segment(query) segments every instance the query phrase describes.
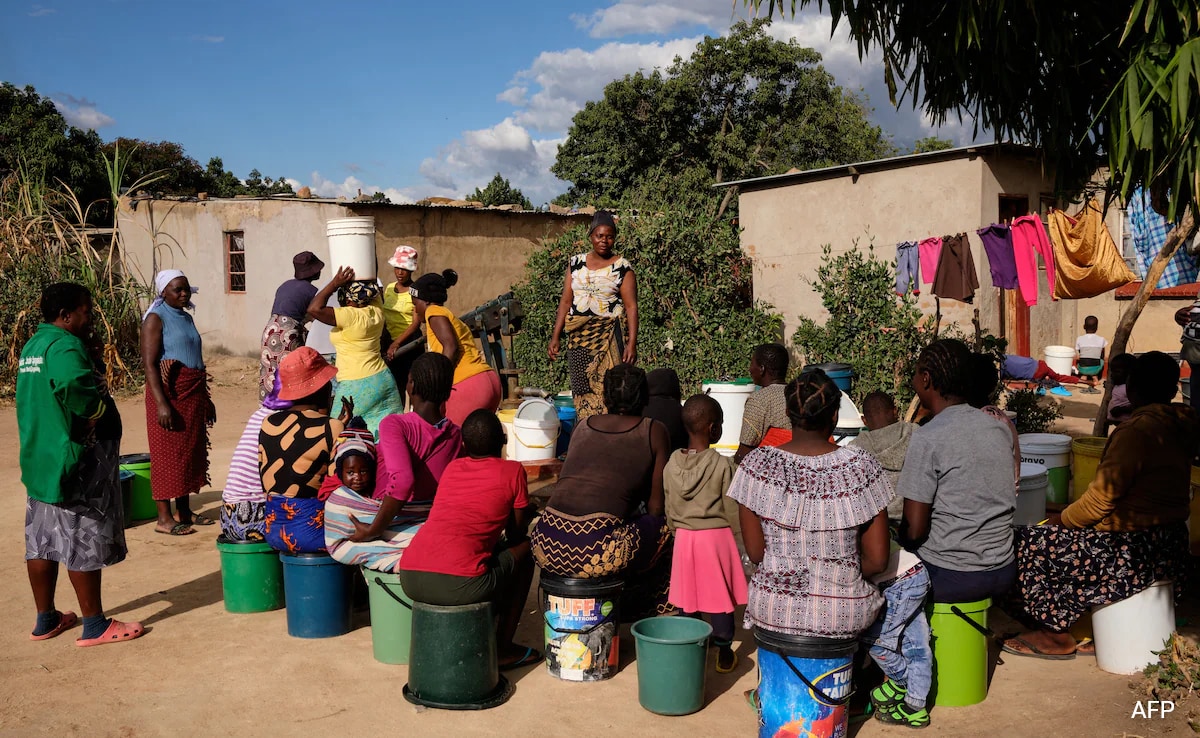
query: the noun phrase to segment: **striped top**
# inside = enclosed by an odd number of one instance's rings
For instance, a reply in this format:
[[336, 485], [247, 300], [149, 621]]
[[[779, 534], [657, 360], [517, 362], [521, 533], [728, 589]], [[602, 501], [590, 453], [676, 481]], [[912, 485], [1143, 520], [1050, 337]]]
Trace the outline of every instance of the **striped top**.
[[260, 502], [265, 503], [266, 499], [259, 471], [258, 444], [262, 423], [273, 411], [266, 407], [260, 407], [251, 416], [234, 450], [222, 497], [223, 503], [232, 504], [243, 502]]

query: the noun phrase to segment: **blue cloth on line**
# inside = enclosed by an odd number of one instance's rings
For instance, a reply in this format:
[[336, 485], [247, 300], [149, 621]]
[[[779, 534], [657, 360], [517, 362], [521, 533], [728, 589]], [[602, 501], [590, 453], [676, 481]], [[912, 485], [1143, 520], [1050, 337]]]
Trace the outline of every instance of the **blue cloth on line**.
[[[1151, 207], [1149, 191], [1139, 187], [1131, 196], [1127, 205], [1127, 216], [1137, 258], [1138, 275], [1144, 279], [1150, 265], [1161, 249], [1174, 226]], [[1155, 288], [1162, 289], [1195, 282], [1200, 269], [1195, 259], [1181, 246], [1170, 261]]]

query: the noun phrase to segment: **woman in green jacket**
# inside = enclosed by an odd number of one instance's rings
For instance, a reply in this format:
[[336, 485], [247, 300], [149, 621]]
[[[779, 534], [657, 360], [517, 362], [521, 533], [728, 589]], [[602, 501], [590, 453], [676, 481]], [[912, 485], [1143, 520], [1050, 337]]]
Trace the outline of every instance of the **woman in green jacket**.
[[57, 283], [43, 290], [40, 305], [44, 320], [22, 350], [18, 371], [16, 404], [22, 480], [27, 492], [25, 533], [27, 569], [38, 613], [31, 640], [48, 640], [79, 623], [78, 615], [55, 608], [55, 590], [60, 563], [65, 565], [80, 606], [84, 630], [75, 645], [90, 646], [130, 640], [146, 632], [140, 623], [124, 623], [104, 616], [101, 599], [101, 569], [124, 560], [127, 551], [118, 470], [121, 421], [115, 405], [99, 377], [85, 342], [91, 336], [92, 298], [87, 289], [77, 284]]

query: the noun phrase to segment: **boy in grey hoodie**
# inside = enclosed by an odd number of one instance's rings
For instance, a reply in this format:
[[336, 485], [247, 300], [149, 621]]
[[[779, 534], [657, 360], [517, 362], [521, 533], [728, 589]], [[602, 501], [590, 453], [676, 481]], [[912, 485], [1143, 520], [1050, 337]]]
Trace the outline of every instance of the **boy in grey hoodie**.
[[[895, 490], [916, 424], [900, 421], [893, 397], [885, 392], [876, 391], [869, 394], [863, 399], [863, 418], [868, 430], [861, 433], [850, 445], [859, 447], [873, 455], [885, 470], [885, 474]], [[897, 524], [903, 514], [903, 498], [896, 496], [888, 505], [888, 518]]]

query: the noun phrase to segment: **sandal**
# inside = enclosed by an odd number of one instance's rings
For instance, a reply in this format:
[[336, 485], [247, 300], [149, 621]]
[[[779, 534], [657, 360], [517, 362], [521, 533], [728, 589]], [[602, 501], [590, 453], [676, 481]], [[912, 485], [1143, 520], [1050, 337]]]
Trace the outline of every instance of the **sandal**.
[[201, 513], [194, 512], [192, 515], [191, 525], [208, 526], [215, 525], [217, 521]]
[[[1004, 642], [1001, 647], [1004, 652], [1019, 656], [1049, 660], [1055, 660], [1062, 661], [1076, 659], [1076, 651], [1065, 654], [1057, 654], [1044, 652], [1020, 636], [1015, 636]], [[1015, 646], [1011, 646], [1010, 643], [1015, 643], [1025, 647], [1028, 651], [1019, 650]]]
[[143, 626], [138, 622], [126, 623], [112, 619], [104, 634], [98, 638], [86, 639], [77, 639], [75, 644], [79, 647], [87, 647], [126, 641], [136, 639], [146, 632]]
[[176, 523], [169, 531], [165, 531], [155, 528], [155, 533], [173, 536], [184, 536], [193, 534], [196, 532], [191, 523]]
[[38, 635], [30, 634], [30, 640], [35, 641], [41, 641], [50, 639], [55, 637], [78, 623], [78, 617], [74, 612], [68, 611], [59, 612], [60, 616], [60, 621], [54, 628], [44, 634]]
[[525, 652], [520, 658], [513, 662], [499, 665], [499, 671], [507, 671], [538, 663], [543, 659], [543, 655], [539, 652], [531, 647], [526, 647]]
[[1076, 654], [1083, 656], [1096, 656], [1095, 644], [1094, 640], [1091, 638], [1084, 638], [1077, 642]]

